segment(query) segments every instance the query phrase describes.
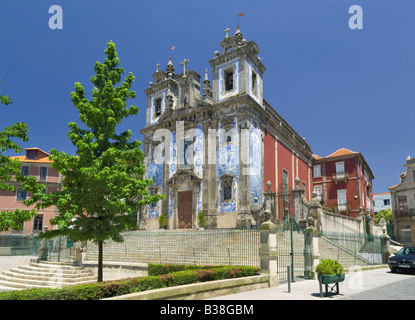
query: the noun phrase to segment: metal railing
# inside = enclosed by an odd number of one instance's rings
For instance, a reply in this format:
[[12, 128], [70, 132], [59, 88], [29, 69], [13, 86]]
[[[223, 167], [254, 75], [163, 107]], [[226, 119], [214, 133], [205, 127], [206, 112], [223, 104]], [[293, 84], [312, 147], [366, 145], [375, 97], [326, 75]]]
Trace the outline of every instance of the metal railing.
[[324, 237], [341, 249], [346, 252], [357, 257], [359, 257], [367, 261], [368, 264], [380, 264], [384, 263], [383, 258], [383, 254], [384, 246], [381, 237], [368, 234], [360, 233], [343, 233], [327, 232], [321, 231], [320, 236]]
[[[200, 265], [217, 265], [221, 264], [234, 265], [242, 265], [259, 266], [259, 232], [257, 228], [249, 229], [216, 229], [194, 230], [132, 231], [123, 233], [124, 242], [120, 243], [112, 241], [105, 241], [103, 248], [103, 257], [104, 261], [111, 261], [141, 263], [191, 264]], [[98, 246], [88, 241], [88, 248], [86, 256], [86, 260], [91, 261], [96, 261], [98, 254]]]

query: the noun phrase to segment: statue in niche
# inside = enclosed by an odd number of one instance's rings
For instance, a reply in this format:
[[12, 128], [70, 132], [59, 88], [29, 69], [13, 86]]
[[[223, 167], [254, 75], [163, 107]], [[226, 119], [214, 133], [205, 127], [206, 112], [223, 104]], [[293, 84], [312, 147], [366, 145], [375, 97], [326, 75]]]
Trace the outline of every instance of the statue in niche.
[[183, 104], [185, 107], [189, 106], [189, 92], [187, 91], [185, 91], [184, 95]]

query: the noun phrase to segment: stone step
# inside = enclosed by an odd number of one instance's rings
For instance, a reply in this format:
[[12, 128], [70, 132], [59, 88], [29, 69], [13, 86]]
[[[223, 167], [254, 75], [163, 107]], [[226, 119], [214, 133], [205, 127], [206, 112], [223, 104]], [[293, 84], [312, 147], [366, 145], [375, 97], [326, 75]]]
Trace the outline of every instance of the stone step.
[[80, 270], [84, 268], [81, 266], [73, 266], [72, 264], [68, 263], [54, 263], [47, 261], [43, 261], [39, 263], [33, 262], [31, 262], [30, 265], [31, 266], [38, 268], [50, 269], [69, 270]]
[[45, 278], [41, 280], [30, 278], [25, 278], [5, 275], [3, 272], [0, 276], [0, 280], [21, 284], [29, 286], [36, 285], [34, 286], [51, 287], [60, 287], [66, 285], [71, 285], [84, 283], [91, 282], [95, 282], [97, 277], [92, 276], [73, 279], [72, 278], [66, 279], [59, 278], [55, 277]]
[[41, 273], [43, 272], [52, 273], [60, 273], [64, 274], [75, 275], [83, 272], [83, 269], [73, 269], [75, 270], [64, 268], [66, 269], [62, 269], [58, 267], [54, 268], [50, 268], [40, 267], [32, 265], [27, 265], [29, 266], [23, 265], [25, 266], [18, 266], [19, 269], [29, 271]]
[[41, 288], [60, 288], [64, 286], [97, 282], [97, 278], [93, 272], [82, 267], [75, 267], [68, 263], [58, 263], [44, 262], [38, 263], [32, 262], [27, 266], [18, 266], [17, 268], [13, 268], [0, 274], [0, 286], [9, 288], [18, 289]]
[[7, 271], [5, 271], [2, 273], [8, 276], [12, 276], [22, 278], [39, 280], [46, 279], [54, 277], [54, 278], [71, 279], [77, 279], [85, 277], [93, 276], [93, 273], [89, 272], [85, 272], [77, 274], [72, 274], [52, 273], [32, 272], [27, 270], [23, 270], [18, 268], [14, 268]]

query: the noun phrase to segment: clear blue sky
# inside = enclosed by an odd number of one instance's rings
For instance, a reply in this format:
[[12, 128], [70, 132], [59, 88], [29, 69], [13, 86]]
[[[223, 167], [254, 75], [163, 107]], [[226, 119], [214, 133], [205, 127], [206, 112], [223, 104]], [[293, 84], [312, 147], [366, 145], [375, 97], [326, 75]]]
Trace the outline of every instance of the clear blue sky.
[[[133, 129], [135, 139], [142, 139], [139, 129], [145, 126], [146, 97], [143, 91], [147, 88], [158, 62], [164, 70], [172, 46], [176, 47], [173, 53], [173, 62], [177, 70], [181, 69], [180, 63], [184, 58], [191, 59], [186, 67], [203, 75], [224, 36], [227, 26], [235, 33], [237, 13], [246, 13], [240, 19], [241, 32], [248, 41], [253, 40], [258, 44], [262, 61], [267, 69], [264, 76], [264, 97], [310, 145], [315, 154], [326, 156], [342, 147], [362, 153], [374, 173], [374, 193], [388, 192], [388, 187], [398, 183], [407, 156], [415, 157], [414, 136], [415, 104], [415, 1], [411, 0], [312, 0], [217, 0], [207, 1], [65, 0], [44, 1], [22, 0], [2, 0], [0, 4], [0, 80], [0, 92], [12, 98], [13, 105], [0, 107], [0, 130], [16, 121], [24, 121], [30, 126], [30, 141], [22, 147], [38, 147], [46, 151], [53, 148], [73, 154], [76, 150], [67, 139], [67, 124], [72, 121], [79, 122], [77, 111], [69, 98], [75, 82], [81, 82], [89, 94], [92, 89], [90, 81], [95, 61], [103, 61], [106, 43], [111, 40], [115, 42], [122, 66], [136, 76], [134, 86], [137, 96], [132, 103], [140, 108], [140, 113], [126, 122], [122, 127]], [[357, 4], [363, 8], [363, 30], [350, 30], [348, 7]], [[60, 5], [63, 10], [63, 30], [51, 30], [47, 24], [51, 15], [48, 11], [51, 5]]]

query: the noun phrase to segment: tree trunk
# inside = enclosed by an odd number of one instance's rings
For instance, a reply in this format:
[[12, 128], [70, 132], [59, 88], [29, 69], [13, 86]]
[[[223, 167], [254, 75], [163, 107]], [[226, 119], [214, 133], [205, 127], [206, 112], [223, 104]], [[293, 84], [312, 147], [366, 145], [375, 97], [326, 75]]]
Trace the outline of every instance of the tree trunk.
[[103, 241], [98, 241], [98, 282], [102, 282], [103, 280]]

